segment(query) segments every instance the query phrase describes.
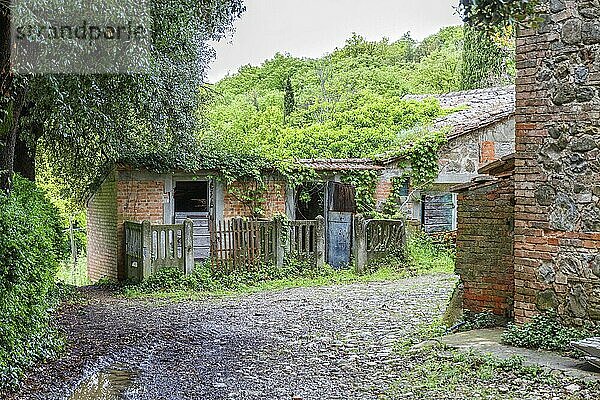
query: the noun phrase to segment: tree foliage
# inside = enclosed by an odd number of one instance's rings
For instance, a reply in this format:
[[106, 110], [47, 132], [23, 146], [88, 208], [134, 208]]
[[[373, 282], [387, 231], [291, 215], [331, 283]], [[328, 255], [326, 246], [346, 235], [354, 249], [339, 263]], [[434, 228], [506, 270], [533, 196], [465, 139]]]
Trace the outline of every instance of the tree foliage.
[[[258, 67], [244, 65], [236, 75], [227, 77], [214, 85], [211, 100], [201, 111], [204, 130], [200, 133], [201, 139], [219, 142], [221, 147], [257, 154], [274, 161], [316, 157], [334, 158], [369, 157], [404, 146], [406, 142], [406, 131], [420, 125], [426, 125], [444, 112], [435, 100], [418, 101], [401, 99], [406, 93], [432, 93], [458, 90], [460, 83], [460, 64], [462, 60], [462, 27], [450, 27], [418, 43], [407, 35], [395, 42], [385, 40], [370, 42], [355, 33], [344, 46], [319, 59], [302, 59], [279, 53]], [[293, 110], [290, 102], [293, 91]]]
[[49, 202], [44, 193], [31, 182], [17, 176], [11, 197], [0, 193], [0, 281], [0, 397], [6, 388], [16, 385], [24, 369], [28, 367], [34, 362], [51, 357], [61, 344], [55, 332], [48, 330], [50, 301], [49, 294], [54, 286], [55, 273], [61, 256], [62, 228], [58, 210]]
[[[108, 163], [129, 158], [141, 158], [146, 154], [152, 154], [176, 164], [184, 164], [194, 157], [196, 150], [196, 112], [201, 98], [198, 93], [205, 79], [205, 72], [215, 53], [207, 42], [218, 40], [231, 30], [233, 21], [245, 10], [241, 0], [214, 0], [201, 2], [190, 0], [151, 0], [149, 4], [154, 25], [150, 64], [145, 74], [70, 75], [66, 74], [14, 76], [14, 83], [2, 100], [4, 106], [15, 103], [16, 88], [23, 87], [24, 97], [21, 118], [16, 121], [19, 137], [27, 142], [31, 151], [46, 159], [53, 174], [61, 178], [75, 195], [80, 195], [101, 172]], [[52, 0], [35, 0], [40, 4]], [[9, 118], [8, 113], [3, 113], [2, 119]]]
[[536, 12], [539, 4], [539, 0], [460, 0], [458, 9], [462, 16], [464, 23], [479, 30], [489, 32], [494, 32], [510, 27], [526, 25], [537, 20]]
[[515, 74], [514, 53], [514, 42], [512, 30], [508, 29], [503, 32], [499, 31], [492, 35], [489, 33], [467, 26], [465, 30], [463, 56], [463, 62], [461, 78], [461, 89], [467, 90], [506, 85], [513, 82], [513, 78]]

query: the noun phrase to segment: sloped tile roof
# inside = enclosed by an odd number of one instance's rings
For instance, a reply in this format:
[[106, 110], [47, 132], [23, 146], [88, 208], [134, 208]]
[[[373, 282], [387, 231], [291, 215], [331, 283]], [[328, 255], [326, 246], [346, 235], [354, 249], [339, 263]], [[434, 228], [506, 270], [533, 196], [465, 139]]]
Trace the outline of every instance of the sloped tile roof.
[[445, 127], [451, 127], [451, 131], [448, 135], [448, 140], [490, 125], [494, 123], [499, 122], [515, 114], [515, 85], [512, 86], [500, 87], [454, 92], [445, 94], [427, 95], [406, 95], [403, 99], [412, 100], [423, 100], [427, 98], [435, 98], [439, 101], [442, 108], [449, 108], [464, 107], [465, 109], [437, 119], [434, 123], [433, 128], [438, 129]]
[[384, 168], [376, 164], [373, 160], [366, 158], [326, 159], [313, 158], [315, 159], [300, 159], [296, 161], [296, 163], [308, 168], [318, 171], [337, 171], [360, 170], [380, 170]]

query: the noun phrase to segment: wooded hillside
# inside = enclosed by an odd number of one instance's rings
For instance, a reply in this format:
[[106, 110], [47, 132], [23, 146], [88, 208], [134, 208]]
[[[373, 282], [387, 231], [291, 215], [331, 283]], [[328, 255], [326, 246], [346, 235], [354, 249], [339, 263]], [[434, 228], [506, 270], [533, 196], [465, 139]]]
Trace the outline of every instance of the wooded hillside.
[[222, 146], [258, 153], [270, 159], [316, 157], [363, 157], [386, 151], [403, 141], [400, 132], [428, 122], [443, 112], [434, 100], [422, 103], [402, 100], [403, 95], [410, 93], [426, 93], [459, 90], [462, 53], [463, 31], [461, 27], [449, 27], [417, 44], [408, 34], [394, 43], [386, 39], [372, 43], [357, 35], [350, 37], [344, 47], [318, 59], [303, 59], [280, 54], [258, 66], [243, 66], [236, 75], [222, 79], [205, 95], [213, 97], [204, 111], [203, 140], [215, 140]]

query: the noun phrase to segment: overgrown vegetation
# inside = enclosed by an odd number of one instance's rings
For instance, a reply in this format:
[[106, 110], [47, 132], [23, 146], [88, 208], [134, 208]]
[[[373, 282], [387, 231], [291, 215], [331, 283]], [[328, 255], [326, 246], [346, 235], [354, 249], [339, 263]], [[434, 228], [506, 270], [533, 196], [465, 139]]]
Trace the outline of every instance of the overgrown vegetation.
[[55, 275], [61, 254], [63, 240], [62, 223], [58, 210], [49, 202], [43, 191], [27, 180], [15, 176], [12, 196], [0, 195], [0, 285], [0, 392], [16, 385], [24, 369], [39, 361], [53, 357], [62, 346], [62, 342], [57, 334], [51, 327], [50, 317], [51, 309], [55, 304], [50, 295], [54, 287]]
[[507, 322], [507, 318], [497, 315], [496, 315], [491, 312], [485, 312], [475, 313], [469, 310], [464, 310], [461, 320], [458, 324], [458, 328], [460, 331], [464, 331], [480, 329], [485, 329], [497, 327], [502, 326], [506, 326]]
[[454, 268], [455, 255], [453, 250], [444, 246], [434, 243], [429, 236], [421, 232], [413, 232], [410, 236], [407, 242], [407, 248], [406, 253], [408, 266], [416, 273], [426, 272], [428, 271], [437, 272], [454, 273]]
[[600, 335], [600, 329], [596, 328], [574, 327], [565, 326], [555, 312], [549, 311], [544, 313], [538, 314], [532, 317], [531, 321], [522, 325], [517, 325], [511, 324], [503, 334], [502, 339], [504, 343], [519, 347], [550, 350], [555, 351], [566, 352], [573, 351], [568, 344], [572, 341], [579, 340], [585, 338]]
[[[477, 353], [449, 352], [434, 348], [412, 354], [405, 364], [416, 366], [401, 372], [401, 376], [386, 398], [393, 399], [444, 399], [454, 397], [462, 399], [470, 398], [479, 399], [519, 399], [528, 398], [534, 392], [541, 395], [555, 392], [557, 384], [562, 387], [564, 378], [560, 378], [538, 366], [527, 366], [523, 364], [523, 360], [517, 357], [502, 359]], [[589, 390], [598, 390], [598, 384], [589, 384]], [[584, 388], [586, 383], [579, 382]]]
[[358, 282], [397, 280], [413, 275], [431, 273], [454, 273], [453, 256], [445, 249], [437, 249], [432, 242], [419, 234], [409, 241], [405, 257], [394, 256], [379, 260], [368, 267], [363, 274], [357, 273], [353, 268], [336, 270], [326, 265], [318, 269], [307, 261], [288, 260], [283, 268], [267, 265], [253, 267], [246, 270], [222, 271], [213, 271], [209, 263], [197, 264], [193, 273], [187, 276], [178, 268], [164, 268], [143, 282], [125, 287], [124, 291], [127, 296], [142, 296], [146, 295], [170, 297], [191, 297], [240, 293], [304, 286], [317, 286]]

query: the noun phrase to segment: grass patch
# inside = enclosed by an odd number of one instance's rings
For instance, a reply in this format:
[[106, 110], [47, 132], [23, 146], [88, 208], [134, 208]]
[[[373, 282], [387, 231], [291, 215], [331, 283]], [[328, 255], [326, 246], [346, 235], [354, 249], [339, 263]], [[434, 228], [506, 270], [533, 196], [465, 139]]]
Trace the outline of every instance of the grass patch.
[[413, 366], [401, 372], [401, 376], [389, 393], [388, 398], [435, 399], [450, 398], [457, 394], [462, 398], [491, 399], [517, 399], [528, 398], [533, 385], [541, 390], [552, 389], [559, 381], [557, 377], [537, 366], [524, 366], [521, 358], [515, 357], [503, 360], [489, 355], [477, 353], [450, 352], [437, 347], [408, 357], [406, 365]]
[[455, 263], [455, 255], [453, 250], [442, 245], [433, 243], [430, 237], [422, 233], [418, 232], [412, 234], [407, 242], [406, 255], [406, 263], [409, 270], [413, 273], [454, 273]]
[[77, 286], [77, 287], [89, 285], [91, 282], [87, 274], [87, 263], [85, 254], [81, 254], [78, 258], [77, 262], [75, 264], [72, 259], [66, 260], [61, 262], [56, 276], [57, 282], [61, 282], [67, 285]]

